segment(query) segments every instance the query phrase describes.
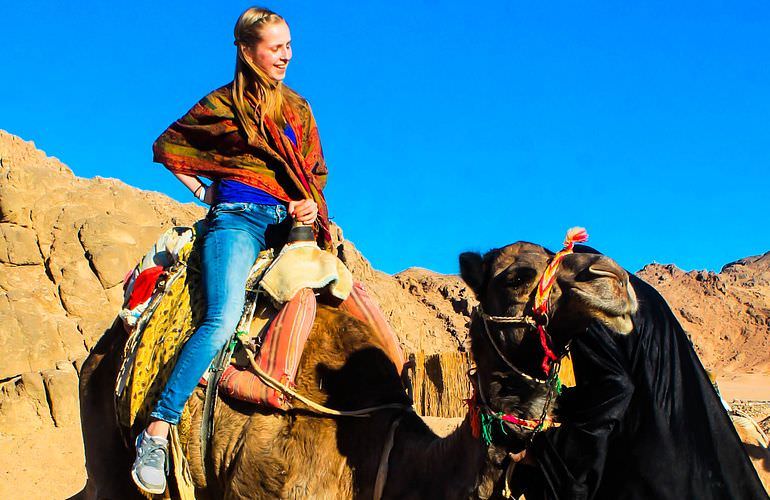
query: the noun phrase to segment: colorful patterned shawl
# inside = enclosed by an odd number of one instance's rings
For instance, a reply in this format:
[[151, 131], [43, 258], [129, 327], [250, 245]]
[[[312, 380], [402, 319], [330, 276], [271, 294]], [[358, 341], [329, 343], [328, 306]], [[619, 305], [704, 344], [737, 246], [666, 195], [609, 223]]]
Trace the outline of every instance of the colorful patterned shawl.
[[322, 192], [328, 173], [324, 160], [316, 123], [308, 104], [297, 110], [286, 107], [284, 114], [296, 137], [296, 144], [269, 118], [265, 119], [267, 138], [258, 134], [249, 144], [238, 125], [231, 96], [231, 83], [208, 94], [181, 118], [173, 123], [153, 144], [154, 161], [164, 164], [171, 172], [204, 177], [212, 180], [229, 179], [236, 180], [263, 190], [281, 200], [286, 201], [311, 198], [319, 205], [319, 215], [315, 227], [320, 247], [327, 249], [331, 247], [327, 206]]

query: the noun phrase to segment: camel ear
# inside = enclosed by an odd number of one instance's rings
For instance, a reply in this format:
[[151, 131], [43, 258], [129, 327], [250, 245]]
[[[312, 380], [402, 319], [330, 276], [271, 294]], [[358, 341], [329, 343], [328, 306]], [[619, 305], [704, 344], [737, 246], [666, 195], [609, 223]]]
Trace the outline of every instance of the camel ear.
[[476, 252], [464, 252], [459, 256], [460, 272], [462, 278], [465, 282], [473, 291], [477, 298], [479, 298], [484, 284], [483, 260], [481, 255]]

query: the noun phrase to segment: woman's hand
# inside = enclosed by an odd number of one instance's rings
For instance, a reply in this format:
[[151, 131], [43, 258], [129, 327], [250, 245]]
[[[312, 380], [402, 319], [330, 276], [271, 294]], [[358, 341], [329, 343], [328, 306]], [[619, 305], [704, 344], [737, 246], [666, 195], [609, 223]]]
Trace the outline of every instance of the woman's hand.
[[205, 187], [205, 194], [202, 201], [207, 205], [211, 205], [214, 203], [216, 196], [216, 184], [212, 184]]
[[288, 207], [288, 213], [295, 221], [307, 225], [312, 225], [316, 220], [318, 213], [318, 207], [315, 201], [311, 199], [303, 199], [305, 200], [294, 201], [290, 201]]
[[531, 453], [528, 453], [526, 448], [518, 453], [509, 453], [510, 456], [514, 463], [525, 465], [529, 465], [533, 466], [537, 465], [537, 464]]

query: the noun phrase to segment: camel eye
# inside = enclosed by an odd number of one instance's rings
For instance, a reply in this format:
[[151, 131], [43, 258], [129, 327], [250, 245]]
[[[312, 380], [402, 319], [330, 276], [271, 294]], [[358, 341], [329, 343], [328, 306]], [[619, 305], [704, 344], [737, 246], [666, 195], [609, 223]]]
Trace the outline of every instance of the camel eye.
[[530, 268], [521, 268], [516, 270], [516, 272], [508, 277], [508, 285], [514, 288], [523, 286], [533, 281], [537, 276], [537, 270]]

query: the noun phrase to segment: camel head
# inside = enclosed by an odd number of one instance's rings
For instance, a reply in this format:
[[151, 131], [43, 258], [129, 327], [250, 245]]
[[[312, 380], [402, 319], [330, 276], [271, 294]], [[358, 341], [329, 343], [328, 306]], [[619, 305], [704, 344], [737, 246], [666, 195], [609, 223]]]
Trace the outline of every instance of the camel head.
[[631, 316], [637, 308], [637, 301], [626, 272], [610, 258], [594, 253], [567, 253], [556, 268], [554, 283], [546, 299], [547, 315], [539, 317], [533, 313], [536, 291], [541, 278], [555, 254], [539, 245], [523, 242], [519, 242], [489, 252], [483, 256], [477, 253], [463, 253], [460, 257], [461, 276], [477, 296], [484, 314], [493, 317], [527, 317], [530, 324], [487, 321], [488, 329], [500, 353], [493, 353], [489, 347], [488, 334], [481, 328], [472, 328], [472, 342], [475, 356], [480, 365], [488, 355], [490, 363], [500, 364], [491, 359], [502, 355], [533, 376], [542, 376], [541, 361], [543, 352], [538, 330], [533, 323], [544, 324], [551, 350], [558, 356], [564, 353], [573, 337], [586, 330], [592, 321], [598, 321], [621, 334], [630, 333], [633, 327]]

